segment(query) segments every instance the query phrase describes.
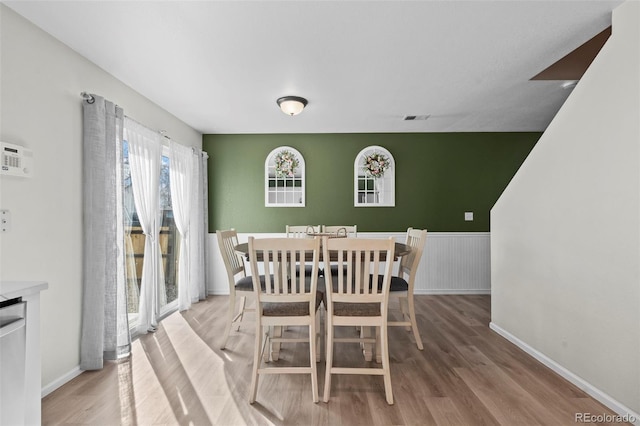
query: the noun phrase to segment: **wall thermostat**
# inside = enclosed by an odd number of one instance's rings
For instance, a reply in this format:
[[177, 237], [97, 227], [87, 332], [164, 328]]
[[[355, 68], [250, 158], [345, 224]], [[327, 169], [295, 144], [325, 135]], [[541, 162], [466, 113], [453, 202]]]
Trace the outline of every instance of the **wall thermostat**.
[[33, 151], [20, 146], [4, 142], [0, 142], [0, 162], [1, 166], [0, 175], [6, 176], [33, 177]]

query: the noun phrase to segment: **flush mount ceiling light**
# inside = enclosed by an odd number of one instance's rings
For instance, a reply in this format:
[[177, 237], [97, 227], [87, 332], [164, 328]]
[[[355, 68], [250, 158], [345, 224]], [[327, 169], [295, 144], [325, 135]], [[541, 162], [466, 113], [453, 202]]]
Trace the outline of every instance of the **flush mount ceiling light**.
[[282, 111], [284, 113], [291, 116], [299, 114], [305, 107], [309, 102], [304, 98], [296, 96], [285, 96], [277, 99], [277, 103]]

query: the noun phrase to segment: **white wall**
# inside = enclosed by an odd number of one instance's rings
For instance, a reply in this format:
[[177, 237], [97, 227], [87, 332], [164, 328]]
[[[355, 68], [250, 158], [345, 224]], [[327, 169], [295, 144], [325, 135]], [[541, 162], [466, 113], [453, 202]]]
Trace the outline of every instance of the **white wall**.
[[79, 366], [79, 346], [81, 319], [81, 260], [82, 256], [81, 233], [81, 176], [82, 110], [80, 92], [87, 91], [101, 95], [123, 107], [125, 114], [154, 129], [165, 129], [175, 141], [201, 148], [202, 135], [174, 117], [4, 6], [0, 5], [1, 62], [0, 111], [0, 140], [24, 146], [33, 150], [35, 159], [35, 177], [28, 179], [0, 177], [0, 209], [11, 210], [13, 225], [11, 232], [0, 235], [0, 280], [43, 280], [49, 282], [49, 289], [42, 293], [41, 304], [42, 383], [45, 388]]
[[640, 60], [640, 3], [631, 0], [615, 10], [613, 17], [613, 34], [491, 211], [492, 303], [492, 326], [519, 341], [577, 379], [621, 411], [640, 413]]

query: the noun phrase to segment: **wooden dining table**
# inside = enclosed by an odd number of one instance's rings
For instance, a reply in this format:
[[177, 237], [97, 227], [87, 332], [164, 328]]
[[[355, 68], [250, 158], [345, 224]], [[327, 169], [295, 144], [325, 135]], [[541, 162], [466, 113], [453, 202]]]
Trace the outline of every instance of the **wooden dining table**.
[[[394, 251], [394, 260], [397, 260], [401, 257], [408, 255], [411, 251], [411, 246], [403, 243], [395, 242]], [[235, 252], [243, 256], [248, 260], [249, 258], [249, 252], [248, 243], [240, 243], [234, 247]], [[331, 260], [330, 258], [329, 261], [337, 261], [338, 257], [338, 252], [332, 250], [330, 253]], [[313, 260], [311, 251], [308, 257], [304, 261], [311, 261]], [[386, 261], [385, 254], [381, 253], [380, 261]], [[321, 251], [320, 261], [323, 261], [322, 257], [322, 253]]]
[[[412, 250], [411, 246], [403, 243], [395, 242], [394, 251], [394, 261], [409, 254]], [[249, 260], [249, 250], [248, 243], [240, 243], [234, 247], [235, 252]], [[363, 344], [362, 348], [364, 357], [366, 361], [371, 361], [373, 358], [373, 344]], [[367, 327], [362, 330], [363, 335], [360, 337], [367, 338], [375, 336], [375, 332]], [[272, 350], [272, 356], [274, 360], [277, 360], [279, 356], [279, 344], [274, 344]], [[331, 250], [329, 262], [338, 260], [338, 251]], [[379, 349], [374, 352], [376, 352], [376, 358], [377, 364], [381, 362]], [[304, 261], [313, 261], [313, 253], [309, 252], [308, 256]], [[386, 253], [381, 252], [380, 261], [386, 261]], [[275, 335], [279, 336], [281, 332], [281, 328], [275, 331]], [[322, 249], [321, 251], [320, 261], [323, 261]], [[375, 344], [378, 346], [379, 342]], [[260, 262], [262, 259], [258, 259]]]

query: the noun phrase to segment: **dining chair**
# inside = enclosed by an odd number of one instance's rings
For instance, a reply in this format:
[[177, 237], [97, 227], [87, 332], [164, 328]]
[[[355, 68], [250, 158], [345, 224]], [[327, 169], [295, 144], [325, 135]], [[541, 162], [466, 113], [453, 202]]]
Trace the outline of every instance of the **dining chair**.
[[[316, 362], [316, 347], [318, 339], [316, 312], [322, 300], [322, 294], [317, 294], [317, 289], [319, 276], [318, 271], [320, 252], [320, 238], [278, 238], [256, 239], [249, 237], [249, 259], [252, 271], [256, 271], [260, 266], [265, 271], [264, 288], [260, 285], [259, 278], [254, 275], [254, 290], [256, 302], [256, 327], [253, 366], [249, 402], [254, 404], [257, 394], [259, 376], [265, 374], [311, 374], [312, 397], [314, 402], [318, 402], [318, 392]], [[289, 342], [309, 342], [309, 366], [299, 367], [267, 366], [263, 364], [265, 349], [269, 348], [271, 343], [286, 343]], [[274, 337], [271, 333], [274, 328], [282, 326], [301, 326], [308, 327], [308, 338]], [[311, 264], [313, 272], [309, 277], [301, 276], [295, 272], [296, 264], [305, 267], [307, 263]], [[311, 256], [311, 261], [306, 261]]]
[[286, 234], [287, 238], [305, 238], [309, 237], [309, 232], [316, 233], [320, 233], [322, 228], [321, 225], [286, 225]]
[[[335, 259], [336, 273], [325, 276], [326, 284], [325, 298], [327, 307], [326, 322], [326, 359], [325, 382], [323, 397], [324, 402], [329, 402], [332, 374], [358, 375], [383, 375], [387, 404], [393, 404], [393, 397], [389, 362], [387, 322], [389, 290], [393, 264], [394, 246], [394, 238], [384, 239], [329, 238], [323, 239], [323, 259]], [[335, 328], [339, 326], [358, 327], [375, 327], [379, 342], [382, 367], [369, 367], [349, 368], [333, 366], [334, 352], [334, 343], [375, 343], [376, 339], [362, 336], [355, 338], [335, 337]], [[379, 281], [381, 285], [371, 285]]]
[[416, 275], [422, 256], [427, 236], [427, 230], [408, 228], [406, 236], [405, 244], [411, 247], [411, 251], [408, 255], [401, 257], [398, 266], [397, 274], [391, 278], [390, 291], [390, 300], [397, 300], [399, 306], [403, 320], [401, 321], [388, 321], [388, 326], [402, 326], [406, 327], [407, 331], [412, 331], [419, 350], [423, 350], [423, 346], [417, 325], [414, 302], [414, 287]]
[[[357, 238], [357, 225], [346, 225], [348, 226], [332, 225], [328, 226], [323, 224], [322, 229], [322, 233], [327, 233], [334, 234], [337, 236], [343, 236], [350, 238]], [[322, 267], [324, 274], [327, 267], [327, 262], [325, 262]], [[331, 274], [335, 273], [335, 265], [331, 267]]]
[[342, 232], [346, 232], [347, 237], [357, 238], [357, 225], [350, 225], [344, 226], [336, 225], [332, 225], [328, 226], [324, 225], [322, 227], [322, 233], [328, 233], [337, 234]]
[[[286, 238], [309, 238], [309, 233], [317, 233], [321, 232], [322, 226], [320, 225], [286, 225]], [[305, 275], [309, 276], [311, 273], [311, 266], [307, 265], [305, 268]], [[299, 273], [299, 268], [296, 272]], [[322, 272], [320, 269], [320, 275]]]
[[[247, 307], [247, 301], [252, 301], [254, 298], [253, 280], [252, 276], [247, 276], [245, 268], [244, 261], [240, 255], [235, 252], [234, 247], [238, 245], [237, 233], [234, 228], [229, 230], [217, 230], [216, 233], [219, 247], [226, 269], [229, 287], [229, 302], [227, 320], [222, 342], [221, 349], [225, 349], [230, 332], [234, 324], [237, 323], [239, 329], [246, 312], [253, 312], [254, 310]], [[240, 296], [239, 306], [236, 311], [236, 296]]]

